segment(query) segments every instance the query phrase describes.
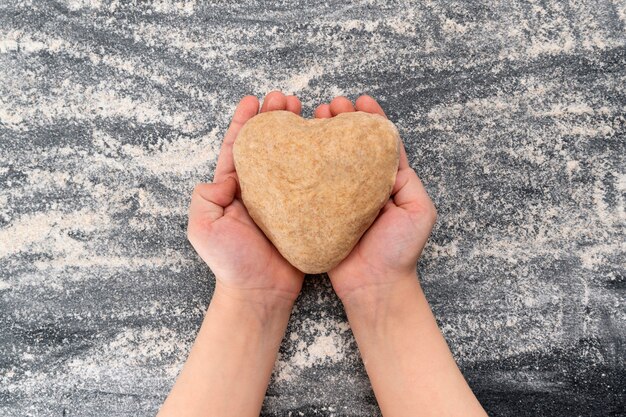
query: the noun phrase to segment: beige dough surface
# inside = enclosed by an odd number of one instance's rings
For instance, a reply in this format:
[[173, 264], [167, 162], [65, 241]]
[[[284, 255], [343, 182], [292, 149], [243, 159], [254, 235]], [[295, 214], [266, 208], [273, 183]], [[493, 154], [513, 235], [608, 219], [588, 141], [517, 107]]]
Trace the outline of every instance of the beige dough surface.
[[399, 160], [399, 134], [394, 124], [383, 116], [360, 112], [344, 113], [329, 119], [305, 119], [287, 111], [273, 111], [258, 114], [249, 120], [240, 131], [234, 145], [233, 153], [243, 201], [254, 221], [290, 263], [304, 273], [321, 273], [330, 270], [348, 255], [388, 200], [394, 184]]

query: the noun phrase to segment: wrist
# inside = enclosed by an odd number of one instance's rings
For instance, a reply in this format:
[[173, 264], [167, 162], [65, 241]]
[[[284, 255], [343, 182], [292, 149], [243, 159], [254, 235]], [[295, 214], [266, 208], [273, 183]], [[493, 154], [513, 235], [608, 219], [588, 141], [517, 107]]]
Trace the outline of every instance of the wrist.
[[240, 312], [248, 312], [253, 314], [256, 319], [263, 323], [273, 321], [278, 317], [289, 316], [295, 302], [295, 297], [291, 294], [276, 290], [257, 288], [239, 288], [227, 286], [217, 281], [211, 301], [211, 306], [222, 311]]
[[390, 297], [401, 287], [407, 285], [419, 285], [419, 281], [416, 269], [403, 271], [365, 271], [357, 272], [353, 271], [349, 274], [344, 276], [337, 274], [329, 274], [330, 279], [336, 293], [344, 305], [370, 303], [374, 302], [379, 303]]
[[343, 295], [341, 299], [345, 309], [351, 321], [356, 318], [361, 322], [367, 323], [372, 326], [388, 321], [392, 321], [401, 318], [403, 307], [424, 296], [416, 273], [411, 273], [391, 278], [367, 285], [360, 286]]

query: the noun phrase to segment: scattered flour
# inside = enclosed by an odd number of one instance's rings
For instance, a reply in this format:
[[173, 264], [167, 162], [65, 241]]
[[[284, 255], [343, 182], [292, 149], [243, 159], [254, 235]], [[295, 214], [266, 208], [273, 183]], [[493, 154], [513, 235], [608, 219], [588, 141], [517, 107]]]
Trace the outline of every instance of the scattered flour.
[[291, 77], [282, 82], [283, 89], [282, 89], [285, 94], [295, 94], [307, 88], [311, 80], [321, 77], [324, 73], [324, 68], [316, 64], [311, 66], [308, 70], [292, 74]]
[[0, 258], [22, 251], [32, 246], [44, 243], [46, 247], [56, 252], [72, 252], [76, 250], [82, 250], [82, 244], [67, 236], [67, 230], [79, 230], [84, 232], [103, 231], [102, 226], [108, 223], [101, 214], [87, 209], [70, 213], [65, 213], [58, 211], [51, 211], [43, 213], [37, 213], [23, 216], [9, 226], [0, 230]]
[[578, 171], [580, 169], [580, 165], [579, 161], [572, 160], [568, 160], [566, 164], [566, 169], [570, 177], [572, 176], [574, 172]]
[[63, 47], [67, 45], [67, 41], [61, 38], [36, 33], [36, 34], [29, 33], [27, 34], [20, 30], [15, 30], [7, 32], [0, 32], [0, 54], [19, 51], [20, 53], [31, 54], [45, 50], [52, 53], [60, 51]]
[[152, 174], [159, 176], [163, 175], [178, 176], [195, 171], [202, 167], [207, 167], [211, 163], [216, 161], [222, 141], [218, 137], [218, 128], [215, 128], [205, 135], [200, 137], [182, 137], [156, 145], [152, 148], [160, 148], [159, 150], [147, 148], [143, 146], [123, 144], [117, 139], [102, 131], [95, 130], [93, 134], [93, 141], [95, 148], [106, 154], [113, 153], [113, 160], [120, 156], [128, 158], [128, 163], [146, 169]]
[[65, 80], [60, 87], [53, 88], [50, 95], [40, 99], [35, 105], [31, 103], [20, 105], [0, 102], [0, 115], [17, 128], [26, 119], [31, 124], [47, 125], [55, 120], [64, 119], [79, 121], [93, 121], [100, 118], [113, 118], [119, 120], [132, 120], [142, 124], [167, 125], [177, 129], [183, 133], [195, 133], [200, 127], [196, 121], [196, 115], [188, 111], [166, 111], [168, 99], [153, 93], [149, 99], [142, 99], [135, 97], [131, 97], [120, 91], [102, 86], [86, 86]]
[[[50, 257], [42, 260], [35, 260], [32, 265], [39, 270], [63, 270], [69, 267], [79, 267], [120, 268], [131, 269], [145, 267], [168, 267], [173, 270], [177, 270], [183, 266], [193, 264], [194, 260], [183, 256], [180, 252], [166, 249], [161, 254], [153, 256], [145, 256], [119, 255], [108, 253], [100, 253], [91, 248], [88, 243], [74, 239], [70, 236], [71, 232], [89, 233], [96, 231], [101, 233], [113, 227], [111, 219], [105, 214], [84, 209], [66, 214], [60, 211], [51, 211], [22, 216], [8, 227], [0, 229], [0, 258], [4, 258], [22, 251], [45, 253]], [[27, 284], [32, 281], [45, 285], [57, 285], [52, 279], [43, 279], [36, 275], [26, 275], [21, 278], [21, 284]]]
[[467, 30], [468, 29], [468, 25], [464, 25], [457, 22], [452, 19], [447, 18], [446, 17], [442, 26], [443, 30], [443, 31], [447, 33], [456, 35], [460, 34], [464, 34]]
[[185, 15], [190, 15], [194, 13], [196, 6], [196, 1], [194, 0], [174, 1], [176, 2], [169, 1], [159, 0], [153, 2], [152, 6], [155, 12], [160, 13], [171, 14], [173, 13]]
[[315, 321], [307, 318], [298, 327], [296, 331], [302, 333], [292, 333], [287, 335], [290, 347], [286, 355], [280, 355], [275, 365], [273, 374], [275, 382], [289, 382], [298, 377], [304, 370], [327, 363], [337, 363], [345, 360], [348, 354], [352, 337], [347, 323], [327, 318]]

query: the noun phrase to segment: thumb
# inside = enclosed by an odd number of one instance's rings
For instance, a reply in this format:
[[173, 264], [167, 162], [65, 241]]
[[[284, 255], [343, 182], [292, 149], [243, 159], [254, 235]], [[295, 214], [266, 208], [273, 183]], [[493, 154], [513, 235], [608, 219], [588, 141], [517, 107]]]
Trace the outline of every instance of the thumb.
[[414, 213], [427, 214], [432, 213], [433, 216], [436, 216], [436, 210], [425, 188], [417, 175], [413, 169], [406, 167], [398, 171], [392, 193], [394, 203], [399, 207]]
[[228, 176], [219, 183], [205, 184], [210, 186], [207, 193], [202, 195], [204, 199], [220, 206], [225, 207], [231, 204], [237, 191], [237, 187], [238, 183], [236, 178], [232, 176]]
[[237, 189], [237, 180], [230, 176], [221, 182], [217, 183], [202, 183], [197, 185], [193, 192], [190, 207], [190, 224], [193, 220], [200, 219], [204, 221], [208, 220], [212, 222], [223, 216], [224, 208], [231, 204], [235, 196]]

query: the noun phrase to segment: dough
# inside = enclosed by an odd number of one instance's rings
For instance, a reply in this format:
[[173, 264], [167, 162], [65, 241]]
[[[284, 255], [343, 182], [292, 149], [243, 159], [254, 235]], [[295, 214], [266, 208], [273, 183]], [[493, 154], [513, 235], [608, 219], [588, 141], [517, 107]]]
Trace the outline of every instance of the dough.
[[343, 113], [335, 117], [326, 119], [306, 119], [287, 111], [272, 111], [258, 114], [249, 120], [240, 131], [234, 145], [233, 154], [241, 189], [242, 199], [252, 218], [282, 255], [294, 266], [305, 273], [321, 273], [330, 270], [348, 255], [388, 200], [394, 184], [399, 160], [399, 134], [394, 124], [383, 116], [362, 112]]

